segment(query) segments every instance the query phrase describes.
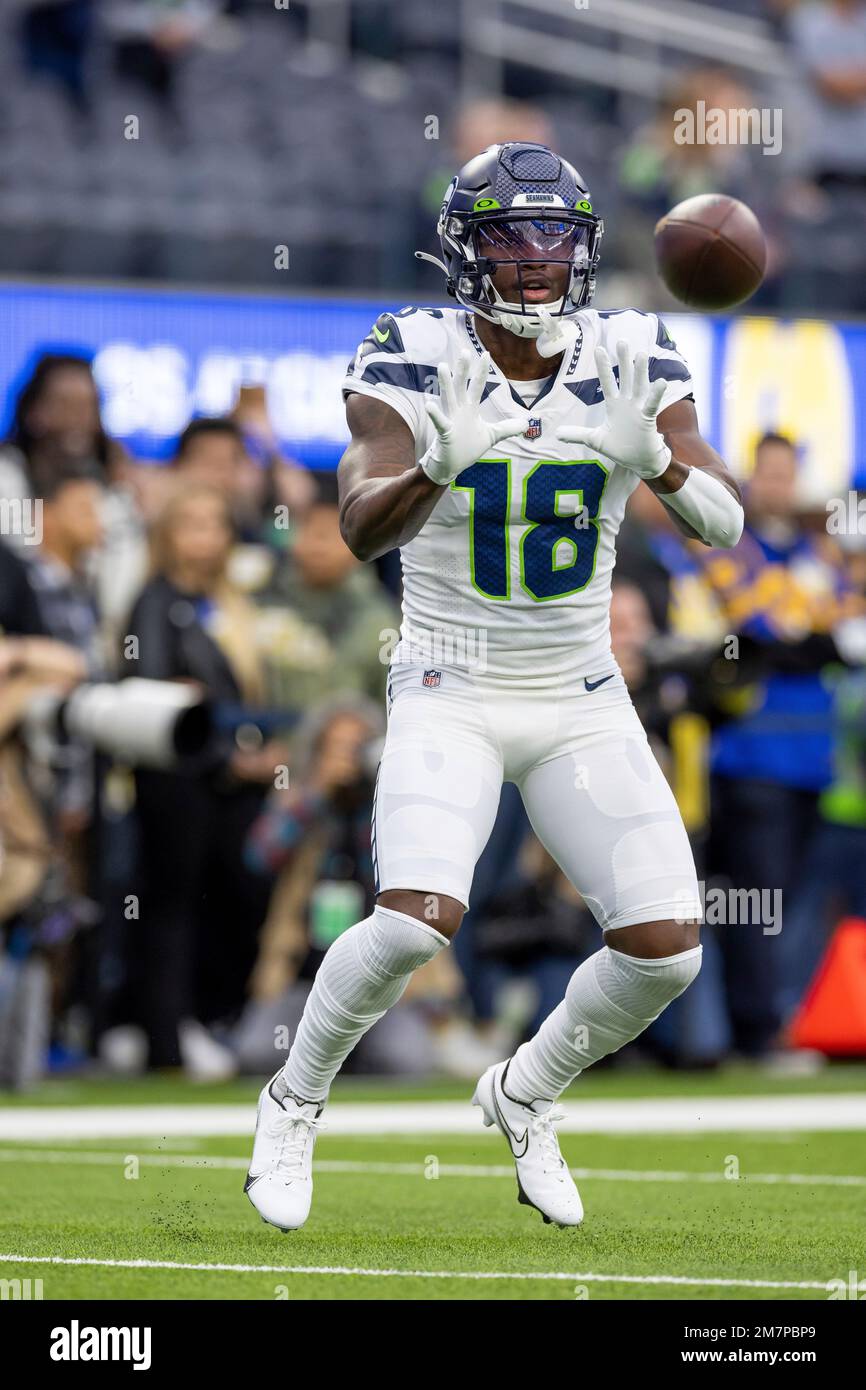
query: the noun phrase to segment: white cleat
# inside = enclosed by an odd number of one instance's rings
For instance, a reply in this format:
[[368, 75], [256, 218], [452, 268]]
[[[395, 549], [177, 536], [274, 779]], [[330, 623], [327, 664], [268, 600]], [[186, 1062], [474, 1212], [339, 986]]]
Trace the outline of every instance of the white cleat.
[[319, 1120], [324, 1102], [304, 1102], [290, 1092], [280, 1070], [263, 1089], [259, 1099], [254, 1149], [244, 1190], [263, 1220], [286, 1232], [301, 1227], [307, 1219], [312, 1201], [312, 1159], [317, 1129], [324, 1127]]
[[[503, 1090], [503, 1081], [507, 1079], [509, 1060], [490, 1067], [479, 1080], [472, 1101], [482, 1109], [485, 1126], [497, 1125], [508, 1142], [516, 1165], [519, 1203], [537, 1208], [545, 1222], [563, 1227], [580, 1225], [584, 1214], [581, 1199], [560, 1151], [554, 1121], [564, 1118], [564, 1112], [547, 1102], [537, 1101], [527, 1105], [511, 1099]], [[532, 1109], [533, 1104], [547, 1107], [539, 1111]]]

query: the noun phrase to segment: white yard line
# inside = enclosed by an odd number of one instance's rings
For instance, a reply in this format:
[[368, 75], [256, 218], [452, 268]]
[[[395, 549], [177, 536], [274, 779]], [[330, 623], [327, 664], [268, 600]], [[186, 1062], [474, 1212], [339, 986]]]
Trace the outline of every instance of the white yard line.
[[[561, 1133], [678, 1134], [690, 1133], [866, 1130], [866, 1094], [829, 1094], [822, 1095], [668, 1098], [570, 1101], [564, 1102], [565, 1118], [558, 1126]], [[254, 1105], [194, 1104], [103, 1106], [16, 1106], [0, 1111], [0, 1141], [145, 1136], [251, 1136], [254, 1125]], [[481, 1134], [479, 1113], [466, 1102], [430, 1102], [332, 1103], [325, 1112], [329, 1134], [338, 1135]]]
[[[145, 1167], [182, 1168], [246, 1171], [250, 1163], [247, 1156], [213, 1156], [146, 1153], [131, 1155], [119, 1150], [112, 1152], [11, 1148], [0, 1150], [0, 1163], [49, 1164], [65, 1164], [71, 1166], [103, 1166], [123, 1168], [133, 1156]], [[706, 1171], [624, 1170], [570, 1167], [574, 1179], [647, 1183], [742, 1183], [749, 1184], [866, 1187], [866, 1175], [834, 1175], [787, 1173], [744, 1173], [737, 1179], [728, 1177], [724, 1172]], [[318, 1173], [424, 1177], [427, 1169], [424, 1161], [400, 1162], [349, 1160], [317, 1160], [314, 1167]], [[514, 1168], [510, 1165], [479, 1165], [438, 1163], [436, 1170], [439, 1177], [496, 1178], [514, 1178]]]
[[828, 1293], [828, 1281], [791, 1281], [703, 1278], [670, 1275], [645, 1276], [588, 1272], [511, 1272], [378, 1269], [352, 1267], [255, 1265], [112, 1259], [50, 1256], [33, 1257], [21, 1254], [0, 1254], [0, 1264], [82, 1266], [106, 1268], [271, 1274], [326, 1275], [387, 1278], [541, 1281], [567, 1281], [577, 1283], [611, 1283], [637, 1285], [788, 1290], [812, 1290]]

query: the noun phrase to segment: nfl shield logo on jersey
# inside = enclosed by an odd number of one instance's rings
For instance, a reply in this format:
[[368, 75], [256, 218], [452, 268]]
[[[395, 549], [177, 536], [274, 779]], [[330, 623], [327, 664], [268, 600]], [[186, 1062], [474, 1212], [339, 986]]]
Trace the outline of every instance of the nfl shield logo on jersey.
[[524, 433], [524, 437], [528, 439], [533, 439], [539, 437], [542, 431], [542, 423], [540, 417], [530, 417], [529, 423], [528, 427]]
[[422, 680], [422, 685], [426, 687], [438, 687], [441, 682], [441, 670], [435, 670], [431, 669], [424, 672]]

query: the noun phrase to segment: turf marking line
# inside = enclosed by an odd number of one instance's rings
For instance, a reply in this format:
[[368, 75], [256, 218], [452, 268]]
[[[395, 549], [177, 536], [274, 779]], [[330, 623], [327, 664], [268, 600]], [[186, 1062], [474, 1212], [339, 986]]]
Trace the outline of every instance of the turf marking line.
[[[747, 1173], [734, 1180], [721, 1172], [705, 1171], [624, 1170], [570, 1167], [569, 1171], [575, 1179], [587, 1180], [674, 1183], [779, 1184], [854, 1187], [866, 1187], [866, 1175], [834, 1175], [783, 1173]], [[244, 1157], [141, 1153], [130, 1155], [120, 1150], [105, 1152], [9, 1148], [0, 1150], [0, 1162], [24, 1162], [30, 1165], [39, 1163], [123, 1167], [132, 1156], [146, 1166], [246, 1171], [250, 1160]], [[316, 1160], [315, 1169], [318, 1173], [409, 1176], [425, 1176], [425, 1163], [349, 1160]], [[437, 1169], [438, 1176], [480, 1178], [508, 1178], [514, 1176], [514, 1167], [507, 1165], [476, 1165], [439, 1163]]]
[[0, 1262], [27, 1265], [40, 1264], [110, 1268], [270, 1274], [328, 1275], [392, 1278], [542, 1281], [561, 1281], [697, 1287], [809, 1290], [828, 1291], [828, 1281], [785, 1281], [726, 1279], [679, 1276], [608, 1275], [591, 1272], [556, 1272], [442, 1271], [358, 1268], [354, 1267], [253, 1265], [110, 1259], [50, 1256], [30, 1257], [25, 1255], [0, 1253]]

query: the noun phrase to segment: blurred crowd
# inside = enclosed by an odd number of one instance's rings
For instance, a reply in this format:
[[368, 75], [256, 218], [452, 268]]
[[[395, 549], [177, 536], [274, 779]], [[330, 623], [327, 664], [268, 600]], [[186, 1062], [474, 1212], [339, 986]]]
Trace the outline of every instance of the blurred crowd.
[[[453, 169], [494, 139], [539, 139], [561, 149], [583, 172], [606, 222], [604, 295], [658, 307], [659, 287], [651, 263], [651, 232], [657, 218], [684, 197], [710, 191], [730, 192], [753, 205], [770, 237], [770, 267], [756, 304], [783, 310], [847, 313], [866, 310], [866, 6], [862, 0], [741, 0], [698, 7], [687, 47], [662, 28], [649, 41], [640, 80], [617, 87], [620, 60], [636, 62], [613, 14], [608, 30], [602, 5], [587, 25], [577, 7], [507, 6], [513, 50], [493, 62], [478, 38], [484, 21], [498, 22], [500, 9], [481, 0], [317, 0], [21, 0], [9, 0], [0, 13], [0, 266], [4, 272], [172, 280], [301, 289], [319, 286], [430, 291], [432, 271], [412, 258], [415, 248], [433, 250], [431, 229]], [[678, 113], [764, 112], [773, 136], [745, 135], [678, 142]], [[713, 7], [736, 35], [746, 24], [768, 63], [723, 61], [713, 42]], [[532, 63], [535, 41], [561, 53], [562, 64]], [[568, 53], [580, 60], [578, 76], [568, 76]], [[290, 266], [274, 258], [277, 247], [289, 248]], [[623, 295], [611, 271], [629, 278]]]
[[[43, 1072], [98, 1066], [124, 1074], [177, 1066], [201, 1081], [274, 1067], [274, 1049], [286, 1048], [325, 949], [373, 903], [369, 812], [384, 729], [383, 694], [400, 608], [394, 562], [361, 566], [341, 540], [334, 478], [279, 455], [259, 392], [244, 389], [229, 417], [192, 420], [166, 467], [133, 461], [104, 430], [90, 364], [76, 356], [46, 355], [22, 389], [0, 460], [4, 524], [0, 561], [0, 1085], [27, 1085]], [[709, 1067], [735, 1055], [774, 1064], [786, 1057], [789, 1025], [842, 913], [866, 916], [866, 548], [856, 526], [834, 536], [826, 513], [800, 502], [796, 441], [768, 433], [751, 460], [730, 460], [746, 482], [747, 531], [733, 553], [685, 541], [648, 488], [634, 493], [620, 538], [612, 608], [612, 647], [682, 811], [706, 891], [760, 890], [735, 922], [707, 914], [703, 969], [694, 987], [612, 1063]], [[417, 973], [404, 999], [366, 1037], [349, 1064], [355, 1071], [472, 1076], [530, 1034], [558, 1001], [577, 963], [598, 948], [598, 928], [583, 902], [533, 837], [515, 787], [507, 785], [456, 947]], [[40, 718], [46, 696], [131, 677], [183, 684], [210, 702], [213, 735], [182, 762], [147, 766]]]
[[[281, 454], [260, 387], [243, 387], [230, 415], [192, 420], [165, 467], [134, 461], [104, 429], [90, 364], [74, 355], [44, 355], [17, 398], [0, 469], [0, 1082], [22, 1086], [42, 1072], [97, 1065], [123, 1073], [178, 1066], [202, 1080], [267, 1069], [292, 1032], [325, 949], [371, 905], [370, 803], [383, 730], [382, 695], [399, 615], [399, 568], [393, 557], [362, 567], [340, 540], [334, 478]], [[666, 307], [651, 269], [652, 226], [679, 199], [713, 190], [752, 204], [768, 234], [771, 261], [755, 307], [846, 314], [866, 311], [866, 2], [854, 0], [739, 0], [717, 8], [742, 15], [781, 60], [770, 75], [656, 45], [653, 62], [666, 76], [655, 97], [505, 59], [483, 71], [461, 0], [319, 0], [9, 0], [0, 13], [0, 272], [253, 285], [431, 292], [430, 273], [411, 254], [431, 241], [442, 193], [456, 166], [495, 140], [531, 138], [559, 147], [582, 168], [606, 223], [600, 304]], [[712, 1066], [731, 1056], [784, 1059], [790, 1025], [841, 913], [866, 916], [866, 551], [856, 526], [836, 535], [798, 487], [797, 441], [772, 432], [732, 468], [746, 478], [747, 532], [732, 554], [685, 542], [647, 488], [635, 493], [621, 538], [612, 609], [613, 648], [680, 804], [706, 890], [781, 893], [782, 918], [707, 922], [703, 969], [694, 987], [612, 1065], [655, 1059], [673, 1066]], [[425, 968], [349, 1061], [354, 1070], [474, 1075], [536, 1029], [599, 936], [593, 918], [533, 837], [514, 787], [505, 786], [494, 834], [478, 866], [472, 907], [454, 947]], [[128, 762], [40, 718], [46, 695], [133, 676], [187, 685], [208, 701], [215, 723], [206, 747], [168, 768]], [[769, 156], [759, 142], [678, 142], [678, 112], [782, 111], [781, 149]], [[527, 9], [520, 20], [568, 44], [580, 19]], [[618, 51], [614, 37], [593, 26], [602, 57]], [[290, 248], [288, 281], [273, 253]]]

